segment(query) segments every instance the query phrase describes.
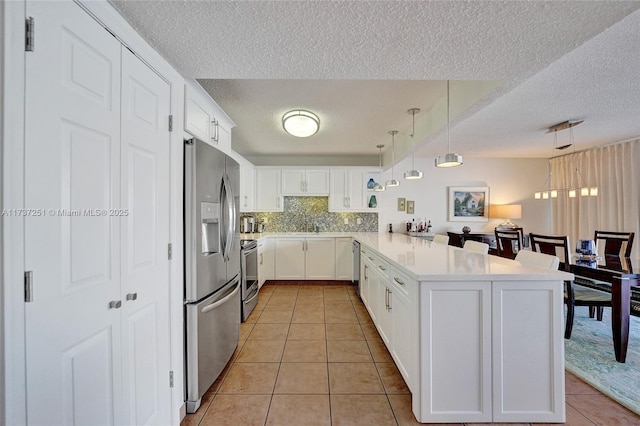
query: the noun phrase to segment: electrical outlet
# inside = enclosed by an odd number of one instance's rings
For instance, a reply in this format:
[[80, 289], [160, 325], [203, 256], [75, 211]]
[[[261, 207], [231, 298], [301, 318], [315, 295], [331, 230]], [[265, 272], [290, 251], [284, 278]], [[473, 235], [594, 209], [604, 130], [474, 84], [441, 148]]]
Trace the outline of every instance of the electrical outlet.
[[347, 225], [349, 224], [349, 220], [346, 216], [344, 219], [344, 224]]
[[357, 225], [361, 225], [362, 224], [362, 220], [359, 216], [356, 220]]

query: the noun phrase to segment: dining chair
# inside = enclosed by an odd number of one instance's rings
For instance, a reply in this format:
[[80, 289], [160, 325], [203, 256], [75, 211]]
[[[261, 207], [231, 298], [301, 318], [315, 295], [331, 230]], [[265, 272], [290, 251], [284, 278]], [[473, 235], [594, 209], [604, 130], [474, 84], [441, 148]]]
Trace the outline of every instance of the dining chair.
[[594, 240], [596, 243], [596, 253], [601, 256], [609, 256], [630, 257], [635, 233], [633, 232], [600, 231], [596, 230], [594, 234]]
[[[604, 307], [611, 307], [611, 294], [600, 290], [576, 283], [588, 284], [592, 283], [595, 284], [594, 280], [585, 277], [575, 276], [574, 281], [565, 281], [564, 301], [567, 306], [567, 315], [565, 325], [565, 338], [569, 339], [571, 335], [572, 331], [574, 316], [574, 310], [576, 306], [586, 306], [590, 308], [590, 316], [596, 308], [598, 313], [597, 318], [601, 322]], [[530, 233], [531, 245], [533, 251], [553, 255], [559, 254], [561, 257], [559, 268], [570, 273], [569, 240], [568, 236], [550, 236], [539, 234]], [[522, 251], [518, 253], [523, 253], [526, 251]]]
[[505, 229], [495, 228], [496, 247], [498, 256], [513, 259], [523, 246], [522, 227], [520, 230], [514, 229], [509, 230]]
[[488, 254], [489, 248], [489, 244], [471, 240], [467, 240], [464, 244], [463, 249], [474, 252], [484, 254]]
[[447, 245], [449, 241], [449, 236], [444, 235], [440, 234], [436, 234], [435, 236], [434, 234], [433, 242]]
[[553, 255], [526, 250], [522, 250], [516, 255], [515, 260], [519, 262], [524, 265], [548, 269], [557, 270], [559, 265], [559, 258]]

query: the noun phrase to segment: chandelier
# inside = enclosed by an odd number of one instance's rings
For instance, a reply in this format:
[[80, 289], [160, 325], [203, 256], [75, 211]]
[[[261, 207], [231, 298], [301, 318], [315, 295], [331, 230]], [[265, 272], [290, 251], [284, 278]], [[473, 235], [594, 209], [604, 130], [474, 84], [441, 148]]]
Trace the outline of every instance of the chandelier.
[[[551, 188], [552, 179], [551, 164], [549, 160], [547, 177], [542, 187], [546, 189], [534, 192], [534, 199], [550, 199], [558, 198], [559, 193], [566, 193], [569, 198], [576, 198], [578, 194], [583, 197], [588, 196], [598, 196], [598, 186], [588, 186], [585, 181], [577, 165], [570, 178], [569, 186], [564, 188]], [[563, 150], [573, 146], [573, 152], [575, 155], [575, 147], [572, 127], [582, 123], [585, 120], [569, 120], [564, 122], [551, 126], [546, 133], [554, 132], [554, 150]], [[569, 143], [558, 146], [557, 131], [569, 129]]]

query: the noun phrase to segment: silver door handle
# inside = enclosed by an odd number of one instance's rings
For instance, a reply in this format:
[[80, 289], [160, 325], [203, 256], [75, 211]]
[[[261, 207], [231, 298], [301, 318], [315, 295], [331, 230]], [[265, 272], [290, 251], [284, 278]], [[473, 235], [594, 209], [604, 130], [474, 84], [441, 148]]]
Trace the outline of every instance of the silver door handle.
[[389, 308], [389, 304], [388, 299], [389, 291], [387, 287], [385, 287], [385, 307], [388, 312]]
[[405, 285], [405, 283], [396, 277], [394, 277], [394, 281], [403, 286]]
[[135, 293], [130, 293], [126, 295], [126, 300], [133, 301], [137, 300], [137, 292]]
[[391, 289], [390, 291], [387, 287], [387, 311], [390, 311], [391, 309]]
[[262, 266], [263, 262], [263, 253], [260, 253], [260, 263]]
[[112, 309], [118, 309], [121, 307], [122, 303], [120, 300], [116, 301], [114, 300], [109, 303], [109, 308]]

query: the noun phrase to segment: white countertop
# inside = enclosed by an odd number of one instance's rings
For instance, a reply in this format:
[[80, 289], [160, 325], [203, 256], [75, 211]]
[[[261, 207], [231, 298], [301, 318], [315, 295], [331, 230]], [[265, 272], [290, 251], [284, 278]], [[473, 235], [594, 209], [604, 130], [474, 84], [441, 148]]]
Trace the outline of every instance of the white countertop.
[[486, 255], [472, 252], [456, 247], [445, 245], [399, 233], [310, 232], [280, 233], [241, 234], [241, 238], [246, 239], [297, 237], [317, 238], [326, 237], [352, 237], [365, 246], [375, 251], [385, 259], [420, 281], [482, 281], [491, 280], [495, 281], [520, 280], [572, 280], [573, 275], [565, 272], [522, 266], [519, 262], [491, 255]]

